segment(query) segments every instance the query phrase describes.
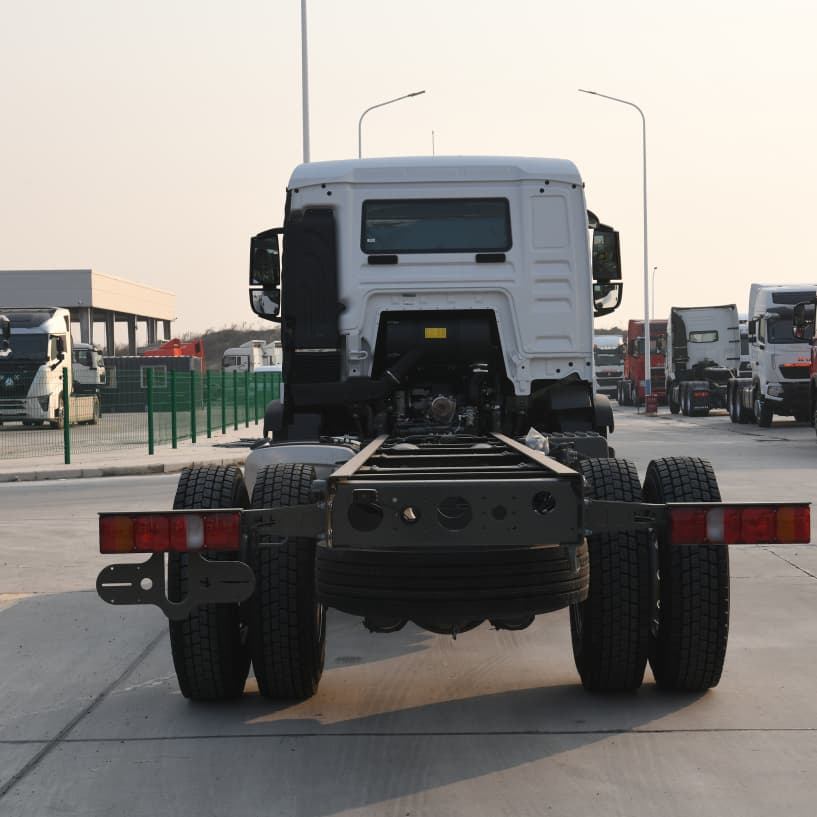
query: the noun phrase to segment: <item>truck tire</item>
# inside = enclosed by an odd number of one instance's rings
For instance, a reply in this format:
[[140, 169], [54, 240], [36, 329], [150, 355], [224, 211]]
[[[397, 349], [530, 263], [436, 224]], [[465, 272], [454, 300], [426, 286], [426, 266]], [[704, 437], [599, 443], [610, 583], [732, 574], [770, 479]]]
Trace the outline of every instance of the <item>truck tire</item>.
[[680, 410], [680, 402], [673, 398], [676, 388], [672, 381], [667, 382], [666, 390], [669, 409], [672, 414], [678, 414]]
[[65, 419], [63, 399], [60, 396], [58, 404], [57, 416], [55, 420], [49, 422], [52, 429], [64, 429], [65, 425]]
[[513, 548], [451, 552], [423, 551], [356, 550], [343, 548], [318, 548], [316, 569], [319, 597], [328, 606], [354, 615], [422, 621], [444, 618], [451, 620], [511, 619], [563, 609], [586, 598], [588, 589], [588, 557], [586, 543], [576, 547], [575, 559], [571, 559], [567, 547]]
[[753, 413], [744, 406], [743, 401], [743, 389], [737, 384], [735, 384], [733, 395], [733, 405], [738, 424], [748, 424], [754, 421]]
[[[256, 577], [256, 590], [250, 602], [250, 647], [254, 671], [260, 693], [272, 699], [305, 699], [315, 694], [323, 671], [325, 654], [326, 616], [324, 606], [318, 602], [315, 587], [315, 539], [265, 537], [250, 544], [250, 561]], [[279, 464], [260, 468], [255, 482], [252, 499], [252, 508], [307, 504], [310, 500], [315, 473], [313, 465]]]
[[[641, 685], [648, 657], [650, 613], [650, 568], [647, 532], [622, 531], [613, 533], [590, 535], [588, 542], [590, 565], [590, 590], [586, 600], [569, 608], [574, 659], [584, 687], [593, 691], [619, 691], [636, 689]], [[588, 481], [591, 498], [606, 500], [641, 501], [641, 491], [637, 471], [631, 462], [621, 459], [588, 459], [580, 462], [580, 471]]]
[[679, 402], [680, 406], [680, 412], [685, 416], [690, 416], [690, 411], [688, 397], [688, 390], [686, 382], [682, 382], [680, 386]]
[[[650, 643], [650, 663], [657, 685], [662, 689], [684, 691], [702, 691], [717, 685], [720, 679], [726, 652], [729, 618], [729, 564], [728, 547], [720, 545], [670, 545], [667, 533], [651, 533], [651, 549], [655, 579], [655, 601]], [[674, 457], [652, 461], [648, 466], [644, 487], [644, 501], [649, 502], [679, 502], [720, 501], [720, 493], [712, 467], [706, 460], [688, 457]]]
[[[181, 692], [187, 698], [198, 701], [231, 699], [242, 694], [249, 669], [249, 651], [247, 641], [247, 628], [242, 616], [243, 610], [238, 604], [201, 604], [183, 620], [169, 622], [171, 651]], [[203, 466], [184, 469], [181, 473], [173, 505], [173, 509], [230, 508], [245, 508], [250, 504], [241, 471], [235, 466]], [[187, 591], [189, 554], [170, 553], [168, 559], [168, 599], [179, 602]], [[237, 552], [218, 552], [209, 557], [215, 560], [237, 559]]]
[[756, 424], [762, 428], [767, 428], [771, 426], [773, 418], [773, 412], [771, 407], [768, 402], [763, 399], [757, 388], [754, 395], [754, 415]]
[[738, 407], [739, 406], [736, 393], [737, 389], [734, 383], [730, 382], [727, 386], [726, 407], [730, 420], [733, 424], [737, 424], [739, 422]]
[[92, 418], [87, 423], [91, 425], [95, 425], [99, 422], [101, 415], [101, 407], [100, 400], [98, 396], [94, 396], [93, 409], [93, 414]]

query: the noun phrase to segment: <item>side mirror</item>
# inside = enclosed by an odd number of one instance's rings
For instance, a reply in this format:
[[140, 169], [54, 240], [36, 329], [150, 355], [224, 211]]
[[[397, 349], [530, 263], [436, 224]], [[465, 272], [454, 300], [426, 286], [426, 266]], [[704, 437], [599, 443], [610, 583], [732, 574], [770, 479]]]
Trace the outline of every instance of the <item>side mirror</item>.
[[594, 317], [597, 317], [608, 314], [616, 310], [620, 305], [623, 293], [623, 282], [594, 282], [593, 287], [593, 295]]
[[279, 227], [258, 234], [251, 239], [250, 256], [250, 307], [257, 315], [268, 320], [278, 320], [280, 302], [281, 264], [280, 260], [279, 237], [283, 232]]
[[628, 354], [632, 357], [639, 357], [638, 344], [637, 339], [633, 339], [629, 341], [628, 348]]
[[254, 289], [250, 291], [250, 303], [252, 311], [261, 317], [269, 319], [275, 318], [278, 315], [280, 306], [278, 298], [279, 290], [272, 290]]
[[606, 225], [600, 224], [593, 230], [592, 245], [592, 276], [594, 280], [605, 282], [621, 279], [621, 267], [619, 233]]
[[792, 319], [794, 336], [801, 339], [810, 337], [813, 333], [815, 318], [815, 302], [801, 302], [793, 306], [793, 315]]
[[260, 233], [251, 239], [250, 260], [250, 285], [268, 288], [275, 288], [280, 286], [280, 256], [278, 236], [282, 232], [279, 228]]
[[4, 315], [0, 314], [0, 358], [6, 357], [11, 354], [10, 335], [10, 320]]
[[56, 344], [57, 358], [59, 361], [63, 361], [65, 357], [65, 340], [61, 337], [56, 337]]
[[749, 342], [752, 343], [756, 342], [757, 338], [757, 321], [754, 319], [750, 319], [747, 324], [747, 337]]

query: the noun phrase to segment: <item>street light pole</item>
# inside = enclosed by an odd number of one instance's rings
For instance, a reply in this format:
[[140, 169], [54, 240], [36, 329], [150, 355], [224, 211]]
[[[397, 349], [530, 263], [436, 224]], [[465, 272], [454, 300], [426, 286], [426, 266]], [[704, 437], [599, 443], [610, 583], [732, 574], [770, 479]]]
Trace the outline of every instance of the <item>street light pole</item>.
[[424, 94], [425, 90], [409, 93], [401, 96], [372, 106], [364, 110], [359, 119], [358, 132], [358, 158], [362, 158], [362, 121], [366, 114], [372, 110], [406, 99]]
[[648, 239], [647, 176], [646, 127], [646, 122], [644, 114], [640, 107], [633, 102], [591, 90], [577, 89], [581, 92], [597, 96], [627, 105], [636, 109], [642, 117], [642, 150], [643, 166], [642, 170], [643, 190], [643, 251], [644, 283], [644, 306], [645, 322], [644, 336], [645, 358], [645, 397], [651, 394], [651, 363], [650, 344], [651, 340], [649, 306], [650, 302], [649, 293]]
[[306, 0], [301, 0], [301, 23], [302, 79], [302, 114], [303, 162], [307, 164], [310, 160], [309, 115], [308, 65], [307, 30], [307, 21]]

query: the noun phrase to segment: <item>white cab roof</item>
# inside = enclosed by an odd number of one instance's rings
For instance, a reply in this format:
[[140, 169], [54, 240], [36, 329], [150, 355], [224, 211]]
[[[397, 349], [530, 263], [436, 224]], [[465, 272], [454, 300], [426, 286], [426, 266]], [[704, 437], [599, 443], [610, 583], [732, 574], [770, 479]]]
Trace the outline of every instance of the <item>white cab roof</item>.
[[366, 184], [412, 182], [430, 182], [547, 180], [581, 185], [582, 181], [576, 166], [568, 160], [524, 157], [419, 156], [409, 157], [358, 159], [317, 162], [299, 165], [293, 172], [288, 187], [292, 189], [324, 183], [362, 183]]

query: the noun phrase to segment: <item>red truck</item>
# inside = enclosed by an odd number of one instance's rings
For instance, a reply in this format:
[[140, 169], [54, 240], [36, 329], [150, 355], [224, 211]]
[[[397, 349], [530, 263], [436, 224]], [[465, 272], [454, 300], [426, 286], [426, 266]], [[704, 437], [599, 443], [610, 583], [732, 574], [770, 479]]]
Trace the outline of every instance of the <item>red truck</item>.
[[204, 374], [205, 370], [204, 350], [202, 340], [198, 338], [190, 341], [182, 341], [177, 338], [173, 338], [164, 342], [157, 346], [143, 350], [141, 353], [144, 356], [160, 356], [181, 357], [185, 356], [198, 357], [201, 363], [201, 373]]
[[[618, 386], [617, 399], [620, 405], [640, 405], [644, 402], [645, 388], [644, 320], [629, 320], [625, 351], [623, 378]], [[665, 360], [667, 325], [667, 320], [650, 320], [650, 338], [651, 394], [656, 396], [659, 402], [666, 402], [665, 369]]]

